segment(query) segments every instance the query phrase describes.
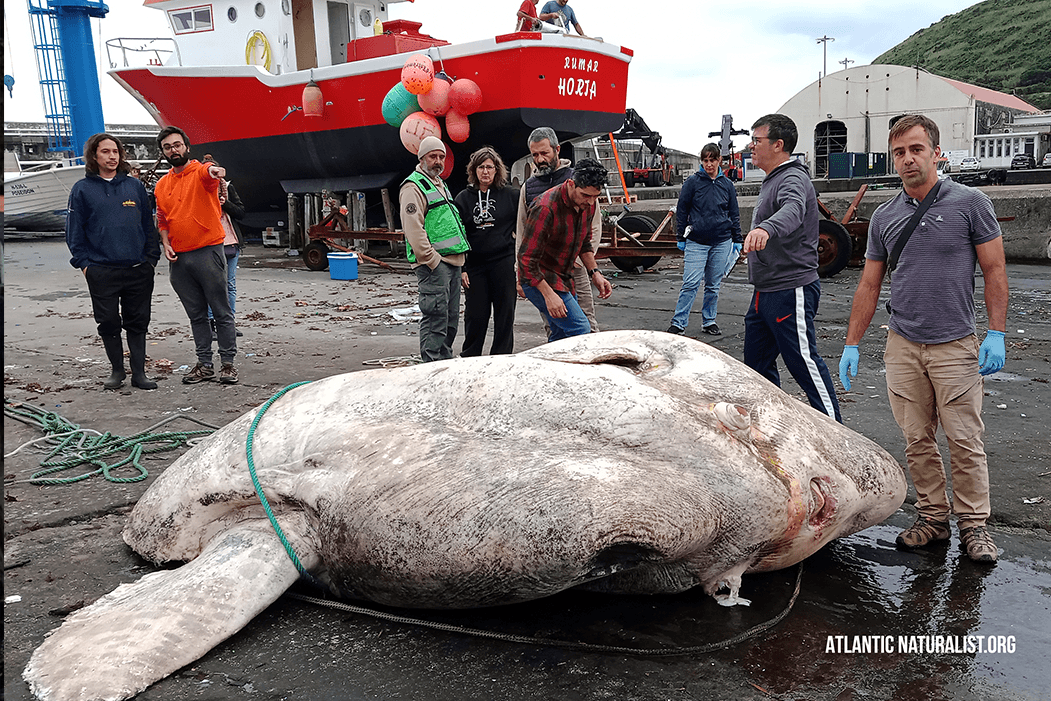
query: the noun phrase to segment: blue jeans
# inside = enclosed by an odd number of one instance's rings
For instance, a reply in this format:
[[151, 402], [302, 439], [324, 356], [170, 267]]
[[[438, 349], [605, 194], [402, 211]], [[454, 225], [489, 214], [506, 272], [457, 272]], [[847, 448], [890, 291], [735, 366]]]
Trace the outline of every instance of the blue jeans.
[[579, 305], [575, 296], [567, 292], [554, 290], [566, 306], [567, 314], [566, 318], [554, 318], [548, 313], [547, 305], [542, 293], [537, 288], [524, 283], [522, 287], [526, 297], [540, 312], [547, 322], [550, 330], [548, 341], [554, 341], [578, 335], [584, 335], [590, 333], [590, 323]]
[[720, 285], [734, 243], [729, 239], [714, 245], [703, 245], [687, 239], [684, 255], [684, 266], [683, 281], [672, 322], [675, 327], [685, 330], [688, 324], [691, 310], [703, 279], [704, 283], [704, 293], [702, 307], [702, 326], [708, 326], [715, 323]]

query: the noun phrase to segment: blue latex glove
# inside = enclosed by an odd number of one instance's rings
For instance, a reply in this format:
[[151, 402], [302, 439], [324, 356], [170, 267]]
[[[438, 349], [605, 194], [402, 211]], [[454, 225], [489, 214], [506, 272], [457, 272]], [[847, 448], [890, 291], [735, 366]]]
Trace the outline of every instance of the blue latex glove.
[[677, 246], [680, 251], [685, 251], [686, 246], [686, 242], [685, 240], [681, 240], [677, 242]]
[[727, 266], [722, 277], [729, 275], [738, 259], [743, 248], [743, 243], [733, 243], [731, 253], [728, 259]]
[[1006, 357], [1005, 340], [1005, 333], [1000, 331], [988, 330], [985, 338], [980, 346], [979, 355], [980, 374], [984, 376], [996, 373], [1004, 367]]
[[857, 345], [845, 345], [841, 358], [839, 366], [840, 377], [842, 385], [847, 391], [851, 390], [851, 384], [850, 377], [856, 377], [859, 365], [859, 351]]

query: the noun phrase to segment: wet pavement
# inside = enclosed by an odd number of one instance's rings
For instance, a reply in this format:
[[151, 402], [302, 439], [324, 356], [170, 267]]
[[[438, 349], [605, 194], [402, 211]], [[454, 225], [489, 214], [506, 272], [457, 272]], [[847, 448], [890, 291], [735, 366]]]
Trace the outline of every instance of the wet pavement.
[[[1051, 638], [1051, 474], [1051, 431], [1047, 428], [1051, 394], [1051, 266], [1011, 264], [1007, 368], [986, 383], [986, 446], [990, 456], [993, 512], [990, 529], [1001, 551], [996, 567], [974, 565], [951, 543], [913, 554], [894, 549], [893, 538], [915, 515], [910, 502], [885, 523], [831, 544], [805, 562], [799, 598], [784, 621], [742, 643], [716, 652], [665, 655], [727, 640], [783, 612], [793, 593], [797, 570], [745, 576], [742, 591], [752, 607], [723, 608], [699, 591], [663, 597], [622, 597], [570, 592], [530, 604], [467, 612], [397, 611], [414, 618], [517, 636], [657, 651], [662, 655], [609, 653], [489, 639], [328, 609], [284, 597], [224, 644], [137, 697], [155, 701], [205, 699], [1045, 699], [1051, 680], [1045, 657]], [[414, 304], [415, 279], [362, 264], [358, 281], [333, 281], [272, 249], [248, 248], [239, 271], [241, 384], [183, 386], [176, 369], [194, 360], [188, 326], [162, 266], [158, 273], [148, 351], [159, 390], [104, 392], [100, 381], [108, 375], [81, 275], [70, 268], [62, 239], [5, 240], [5, 398], [45, 407], [86, 428], [129, 435], [169, 416], [190, 416], [222, 426], [292, 382], [367, 368], [367, 363], [416, 353], [415, 322], [400, 322], [389, 313]], [[152, 476], [142, 483], [115, 485], [96, 478], [73, 485], [38, 487], [26, 483], [42, 456], [25, 451], [5, 460], [5, 624], [4, 699], [30, 699], [20, 673], [31, 653], [64, 614], [154, 569], [124, 546], [119, 533], [131, 504], [176, 455], [163, 452], [144, 461]], [[678, 259], [664, 259], [652, 273], [620, 273], [603, 263], [616, 287], [597, 314], [604, 328], [666, 329], [682, 277]], [[845, 421], [903, 461], [901, 437], [885, 399], [878, 314], [862, 347], [862, 365], [852, 393], [839, 394]], [[859, 270], [849, 270], [824, 282], [818, 328], [820, 347], [834, 373]], [[750, 291], [741, 265], [724, 284], [720, 305], [721, 338], [700, 336], [696, 316], [688, 332], [740, 359], [744, 311]], [[523, 301], [515, 324], [518, 351], [542, 342], [538, 315]], [[33, 428], [4, 419], [4, 453], [39, 435]], [[799, 395], [786, 374], [785, 391]]]

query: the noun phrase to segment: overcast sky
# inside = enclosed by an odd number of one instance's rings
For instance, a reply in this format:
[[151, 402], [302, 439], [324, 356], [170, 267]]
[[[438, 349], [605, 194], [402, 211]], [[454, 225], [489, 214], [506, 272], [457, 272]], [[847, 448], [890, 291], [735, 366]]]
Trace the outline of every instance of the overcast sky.
[[[824, 36], [835, 38], [826, 44], [829, 74], [844, 68], [840, 61], [850, 59], [850, 67], [862, 66], [915, 32], [973, 4], [978, 0], [758, 0], [748, 3], [711, 2], [703, 0], [569, 0], [585, 33], [634, 50], [629, 75], [627, 106], [636, 109], [668, 147], [697, 153], [709, 139], [707, 134], [720, 128], [722, 114], [733, 114], [736, 128], [748, 128], [757, 117], [774, 111], [816, 79], [822, 70], [823, 48], [815, 39]], [[420, 0], [389, 5], [391, 18], [407, 18], [422, 22], [422, 31], [455, 44], [511, 31], [520, 0]], [[25, 0], [5, 0], [5, 73], [15, 76], [14, 97], [4, 91], [5, 121], [44, 121]], [[161, 10], [143, 8], [141, 0], [109, 0], [107, 18], [93, 21], [100, 68], [107, 69], [104, 41], [117, 37], [170, 36]], [[153, 119], [105, 73], [100, 78], [106, 123], [150, 124]], [[737, 148], [745, 145], [746, 137], [736, 137]]]

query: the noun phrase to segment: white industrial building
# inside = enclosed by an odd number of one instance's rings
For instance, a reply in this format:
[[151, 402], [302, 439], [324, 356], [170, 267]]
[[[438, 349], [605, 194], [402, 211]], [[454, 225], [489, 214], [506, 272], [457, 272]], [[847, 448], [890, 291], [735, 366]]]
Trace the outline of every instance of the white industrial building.
[[[896, 119], [905, 114], [920, 113], [932, 118], [940, 129], [942, 150], [978, 155], [984, 168], [1009, 164], [1011, 157], [1005, 155], [1006, 149], [1030, 151], [1038, 160], [1049, 147], [1048, 126], [1025, 128], [1026, 134], [1019, 133], [1020, 117], [1039, 113], [1038, 109], [1016, 96], [931, 74], [920, 68], [877, 64], [850, 68], [830, 74], [809, 85], [784, 104], [778, 111], [791, 117], [796, 123], [800, 136], [795, 152], [805, 153], [814, 177], [826, 177], [829, 169], [829, 154], [887, 152], [888, 133]], [[981, 157], [982, 148], [990, 155]], [[1010, 134], [1002, 133], [1006, 129], [1015, 131]]]

